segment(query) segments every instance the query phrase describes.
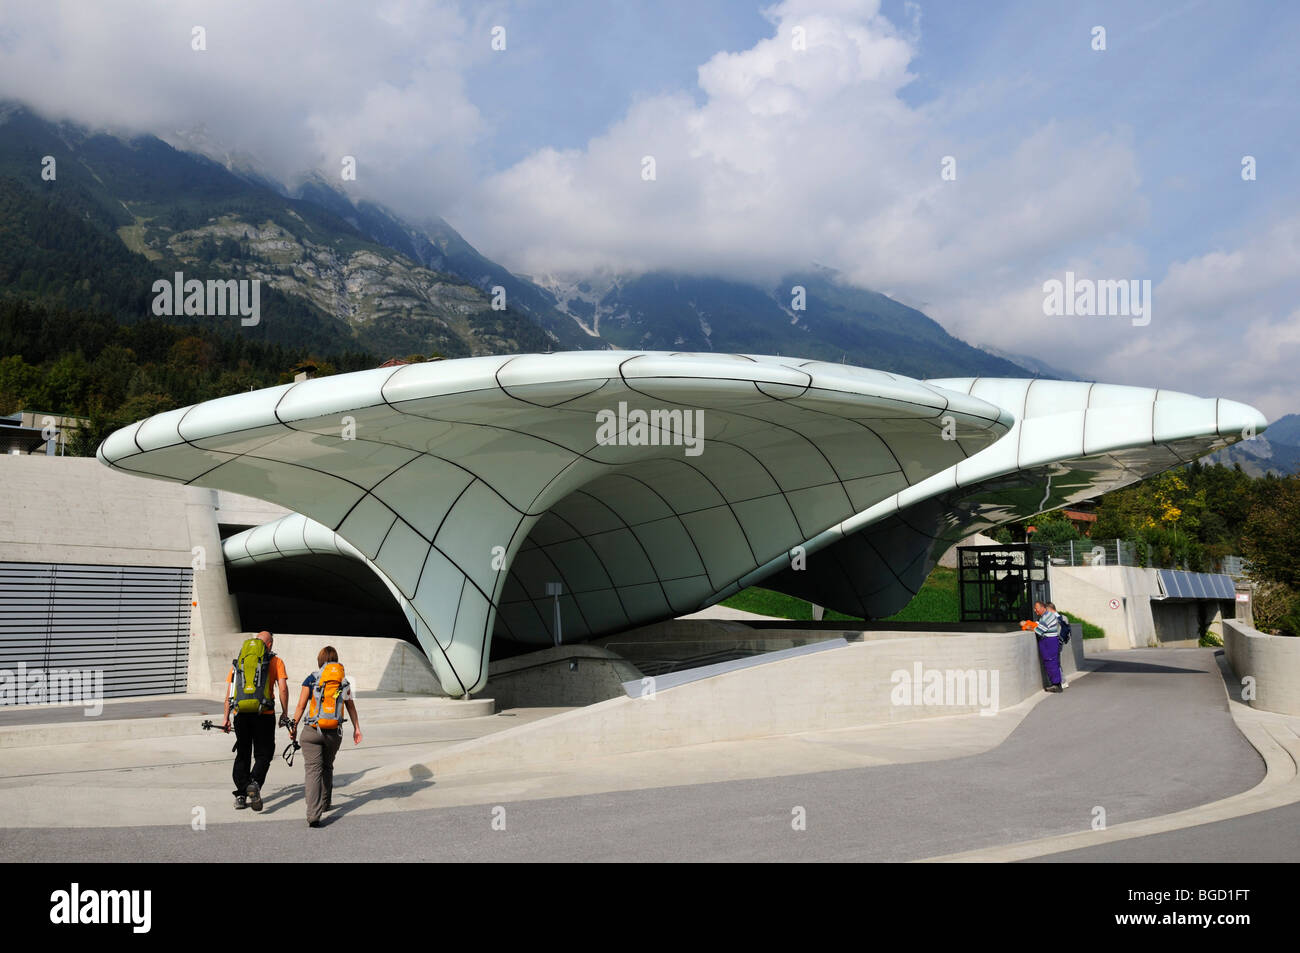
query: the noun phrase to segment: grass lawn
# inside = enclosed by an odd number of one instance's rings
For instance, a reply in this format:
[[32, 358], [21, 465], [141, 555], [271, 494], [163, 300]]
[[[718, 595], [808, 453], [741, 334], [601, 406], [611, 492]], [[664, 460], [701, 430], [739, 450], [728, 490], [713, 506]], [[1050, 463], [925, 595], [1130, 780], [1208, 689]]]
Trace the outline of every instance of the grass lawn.
[[[727, 607], [774, 617], [802, 621], [812, 621], [812, 608], [809, 602], [788, 595], [757, 587], [751, 587], [740, 592], [720, 604]], [[829, 621], [862, 621], [859, 617], [845, 615], [828, 609], [823, 618]]]
[[901, 610], [882, 621], [919, 622], [936, 622], [955, 623], [960, 621], [960, 606], [957, 588], [957, 573], [955, 569], [936, 567], [915, 597]]
[[[955, 569], [936, 566], [920, 591], [904, 609], [880, 621], [921, 622], [946, 622], [955, 623], [960, 621], [960, 606], [957, 588], [957, 573]], [[724, 606], [774, 617], [807, 622], [812, 619], [811, 605], [807, 601], [759, 587], [751, 587], [722, 602]], [[1076, 632], [1082, 627], [1082, 637], [1086, 639], [1104, 638], [1102, 629], [1068, 612], [1063, 614], [1073, 625]], [[827, 609], [824, 618], [831, 621], [862, 621], [857, 617], [849, 616]]]

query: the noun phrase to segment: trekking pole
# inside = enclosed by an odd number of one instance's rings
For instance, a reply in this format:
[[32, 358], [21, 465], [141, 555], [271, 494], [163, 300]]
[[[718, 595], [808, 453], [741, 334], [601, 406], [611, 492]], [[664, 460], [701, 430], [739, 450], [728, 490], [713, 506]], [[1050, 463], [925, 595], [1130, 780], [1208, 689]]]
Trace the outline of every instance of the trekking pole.
[[[217, 724], [205, 718], [201, 726], [205, 731], [214, 729], [226, 733], [230, 733], [230, 729], [221, 724]], [[236, 751], [238, 747], [238, 739], [232, 747], [231, 752]]]
[[294, 757], [296, 753], [301, 747], [296, 737], [296, 730], [286, 714], [282, 714], [280, 718], [280, 726], [288, 729], [290, 733], [290, 743], [285, 748], [281, 755], [288, 766], [292, 767]]

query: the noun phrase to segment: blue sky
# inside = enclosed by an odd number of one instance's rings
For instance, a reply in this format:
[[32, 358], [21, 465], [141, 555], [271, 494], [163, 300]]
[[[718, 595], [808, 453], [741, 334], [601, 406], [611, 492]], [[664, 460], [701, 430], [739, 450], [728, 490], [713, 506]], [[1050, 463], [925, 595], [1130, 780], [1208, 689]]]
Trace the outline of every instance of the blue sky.
[[720, 49], [744, 50], [772, 31], [756, 4], [707, 0], [665, 0], [661, 3], [519, 3], [500, 16], [507, 26], [508, 55], [485, 58], [467, 74], [477, 103], [495, 127], [481, 145], [480, 157], [495, 169], [507, 167], [542, 147], [577, 148], [608, 127], [638, 98], [679, 90], [697, 94], [697, 68]]
[[[1203, 252], [1207, 228], [1226, 239], [1268, 215], [1278, 203], [1298, 204], [1300, 189], [1294, 157], [1300, 144], [1300, 123], [1290, 120], [1296, 109], [1300, 6], [1195, 0], [1186, 3], [1002, 4], [884, 2], [881, 13], [900, 25], [913, 23], [913, 9], [921, 9], [913, 81], [901, 90], [900, 99], [920, 109], [951, 90], [1006, 83], [1000, 95], [953, 127], [988, 135], [1061, 116], [1094, 117], [1102, 126], [1130, 130], [1151, 209], [1150, 224], [1131, 231], [1160, 263]], [[516, 53], [479, 62], [468, 74], [469, 85], [492, 128], [475, 149], [484, 167], [503, 169], [543, 147], [579, 148], [623, 115], [636, 100], [681, 89], [698, 99], [697, 68], [719, 50], [745, 50], [772, 32], [759, 3], [669, 1], [653, 4], [520, 3], [501, 16]], [[1280, 189], [1251, 189], [1238, 176], [1243, 148], [1257, 154]], [[1108, 29], [1108, 50], [1100, 56], [1082, 41], [1098, 23]]]
[[[1244, 2], [961, 3], [902, 0], [785, 0], [771, 5], [713, 0], [605, 3], [299, 0], [278, 3], [139, 0], [110, 5], [0, 0], [0, 91], [52, 115], [157, 134], [176, 144], [257, 166], [286, 181], [313, 169], [335, 176], [342, 155], [356, 155], [360, 176], [346, 187], [413, 217], [443, 216], [491, 258], [545, 282], [663, 268], [721, 274], [769, 286], [814, 261], [838, 268], [844, 280], [915, 304], [965, 340], [1035, 357], [1089, 378], [1226, 396], [1254, 403], [1272, 417], [1300, 409], [1300, 197], [1297, 131], [1299, 5]], [[1045, 316], [1044, 284], [1069, 272], [1092, 279], [1150, 281], [1153, 320], [1142, 326], [1118, 316]], [[1249, 154], [1257, 161], [1257, 180], [1242, 181], [1241, 162]], [[489, 47], [494, 25], [506, 27], [506, 51]], [[1106, 29], [1106, 50], [1092, 50], [1093, 27]], [[191, 30], [205, 28], [206, 50], [192, 49]], [[956, 179], [940, 178], [945, 156], [955, 161]], [[657, 163], [653, 180], [642, 175], [647, 155]]]

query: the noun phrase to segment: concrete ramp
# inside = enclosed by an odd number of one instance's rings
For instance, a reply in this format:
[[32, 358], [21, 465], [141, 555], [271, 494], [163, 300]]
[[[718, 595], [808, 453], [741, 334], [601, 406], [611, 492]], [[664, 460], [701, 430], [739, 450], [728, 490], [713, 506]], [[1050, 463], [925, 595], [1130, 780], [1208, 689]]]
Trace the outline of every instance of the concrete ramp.
[[[764, 656], [744, 666], [663, 688], [651, 678], [637, 697], [617, 697], [445, 750], [431, 761], [393, 765], [392, 777], [402, 779], [427, 770], [435, 776], [555, 765], [560, 762], [625, 753], [981, 712], [1010, 707], [1042, 690], [1044, 683], [1033, 635], [1017, 631], [1000, 633], [907, 633], [778, 657]], [[1063, 655], [1063, 670], [1069, 677], [1082, 666], [1082, 650], [1076, 638]]]

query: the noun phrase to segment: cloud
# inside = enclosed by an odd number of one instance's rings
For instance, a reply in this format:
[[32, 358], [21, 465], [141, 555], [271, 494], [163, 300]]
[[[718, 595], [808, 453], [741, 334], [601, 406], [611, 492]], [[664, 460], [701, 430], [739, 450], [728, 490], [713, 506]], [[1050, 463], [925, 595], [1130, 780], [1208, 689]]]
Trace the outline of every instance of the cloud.
[[[860, 218], [905, 187], [915, 143], [907, 132], [917, 121], [896, 95], [909, 79], [907, 66], [915, 51], [877, 11], [875, 2], [820, 4], [789, 2], [768, 11], [774, 34], [741, 53], [718, 53], [697, 71], [702, 103], [684, 92], [642, 99], [606, 131], [579, 150], [542, 150], [487, 180], [472, 200], [472, 233], [518, 268], [541, 271], [603, 266], [625, 271], [664, 267], [772, 275], [837, 253]], [[646, 157], [654, 160], [654, 180], [642, 176]], [[937, 169], [937, 155], [926, 163]]]
[[1300, 275], [1300, 213], [1281, 218], [1237, 246], [1171, 264], [1163, 280], [1153, 289], [1159, 319], [1162, 314], [1167, 331], [1139, 354], [1132, 354], [1166, 377], [1177, 376], [1187, 384], [1202, 382], [1205, 393], [1246, 394], [1270, 419], [1298, 411], [1295, 369], [1300, 366]]
[[1220, 395], [1251, 402], [1272, 419], [1297, 411], [1295, 373], [1300, 357], [1300, 214], [1280, 219], [1238, 245], [1169, 264], [1161, 277], [1145, 265], [1145, 251], [1135, 244], [1121, 244], [1099, 249], [1092, 256], [1067, 258], [1051, 277], [1060, 279], [1068, 269], [1079, 277], [1151, 280], [1152, 321], [1147, 326], [1134, 326], [1130, 318], [1109, 316], [1047, 316], [1042, 313], [1044, 294], [1040, 284], [1021, 284], [985, 298], [979, 295], [945, 296], [933, 311], [963, 310], [979, 341], [1005, 343], [1006, 350], [1033, 355], [1054, 366], [1074, 370], [1081, 378], [1184, 391], [1201, 395]]
[[[1150, 151], [1152, 133], [1142, 114], [1080, 104], [1062, 85], [1080, 81], [1080, 63], [1054, 73], [1042, 50], [1008, 61], [1004, 44], [989, 62], [942, 81], [927, 69], [924, 96], [914, 88], [922, 52], [920, 7], [905, 3], [901, 27], [882, 15], [878, 0], [787, 0], [767, 9], [768, 33], [744, 49], [717, 52], [699, 66], [694, 87], [634, 97], [622, 114], [577, 149], [543, 147], [503, 170], [483, 167], [476, 145], [509, 129], [510, 114], [481, 112], [466, 79], [493, 64], [488, 31], [515, 8], [431, 0], [283, 2], [139, 0], [129, 5], [0, 0], [0, 91], [50, 114], [155, 134], [217, 153], [240, 153], [283, 181], [311, 168], [336, 177], [343, 155], [356, 156], [359, 176], [350, 190], [386, 203], [412, 219], [442, 214], [487, 255], [522, 273], [677, 270], [768, 282], [816, 262], [838, 268], [845, 280], [920, 306], [959, 337], [1042, 359], [1083, 376], [1256, 400], [1268, 414], [1293, 411], [1300, 223], [1294, 218], [1213, 250], [1151, 260], [1168, 237], [1155, 222], [1135, 133], [1116, 117], [1132, 118]], [[1056, 319], [1042, 314], [1042, 283], [1069, 270], [1085, 277], [1150, 279], [1156, 287], [1152, 325], [1140, 329], [1121, 319]], [[1079, 24], [1037, 13], [1010, 32], [1059, 39]], [[558, 99], [576, 94], [545, 71], [546, 58], [571, 55], [563, 49], [530, 49], [525, 60]], [[1196, 172], [1155, 161], [1161, 183]], [[194, 26], [206, 29], [207, 51], [192, 50]], [[945, 156], [955, 161], [956, 179], [941, 177]], [[654, 180], [643, 178], [647, 156], [654, 160]]]
[[[1018, 352], [1060, 345], [1060, 333], [1042, 322], [1040, 283], [1075, 259], [1085, 264], [1106, 248], [1105, 264], [1130, 267], [1144, 258], [1124, 236], [1147, 223], [1148, 211], [1130, 133], [1075, 119], [1047, 121], [1012, 130], [982, 128], [978, 116], [982, 100], [966, 89], [918, 106], [904, 101], [919, 43], [915, 24], [905, 33], [881, 16], [876, 1], [817, 3], [789, 0], [768, 10], [772, 34], [745, 51], [718, 53], [698, 69], [698, 98], [680, 92], [643, 99], [581, 150], [542, 150], [484, 181], [457, 217], [469, 237], [516, 269], [533, 274], [590, 270], [593, 266], [631, 272], [661, 268], [770, 281], [816, 262], [840, 269], [845, 280], [924, 306], [955, 334]], [[641, 176], [645, 156], [655, 158], [655, 180]], [[955, 163], [955, 180], [940, 176], [946, 156]]]
[[[329, 0], [320, 3], [235, 1], [204, 4], [177, 3], [172, 0], [134, 0], [129, 4], [92, 4], [55, 0], [34, 4], [5, 1], [0, 32], [0, 91], [50, 116], [129, 131], [153, 133], [174, 143], [198, 143], [211, 152], [246, 154], [271, 175], [286, 181], [311, 168], [338, 177], [343, 154], [357, 157], [359, 188], [411, 209], [443, 206], [470, 186], [476, 174], [467, 150], [482, 133], [485, 121], [466, 94], [461, 77], [489, 48], [485, 31], [480, 38], [454, 5], [430, 0], [389, 0], [375, 5]], [[195, 28], [202, 28], [206, 50], [195, 50]]]
[[[909, 104], [906, 94], [919, 48], [915, 25], [905, 34], [880, 15], [877, 2], [811, 3], [791, 0], [767, 10], [773, 33], [746, 51], [718, 53], [698, 69], [698, 97], [682, 93], [645, 98], [581, 150], [542, 150], [486, 180], [461, 217], [474, 240], [525, 273], [670, 268], [770, 281], [815, 261], [837, 267], [845, 280], [923, 307], [955, 335], [1032, 356], [1082, 377], [1254, 399], [1273, 415], [1296, 410], [1291, 368], [1296, 367], [1295, 277], [1300, 271], [1300, 227], [1286, 221], [1258, 240], [1169, 265], [1152, 261], [1142, 237], [1150, 232], [1151, 216], [1133, 132], [1103, 111], [982, 127], [981, 118], [1015, 101], [1008, 78], [990, 77], [980, 92], [964, 86], [926, 103]], [[1043, 282], [1069, 270], [1084, 278], [1149, 281], [1154, 288], [1153, 324], [1140, 328], [1124, 317], [1049, 317], [1043, 313]], [[645, 182], [640, 167], [644, 156], [654, 156], [657, 178]], [[955, 162], [955, 179], [939, 175], [945, 156]]]

